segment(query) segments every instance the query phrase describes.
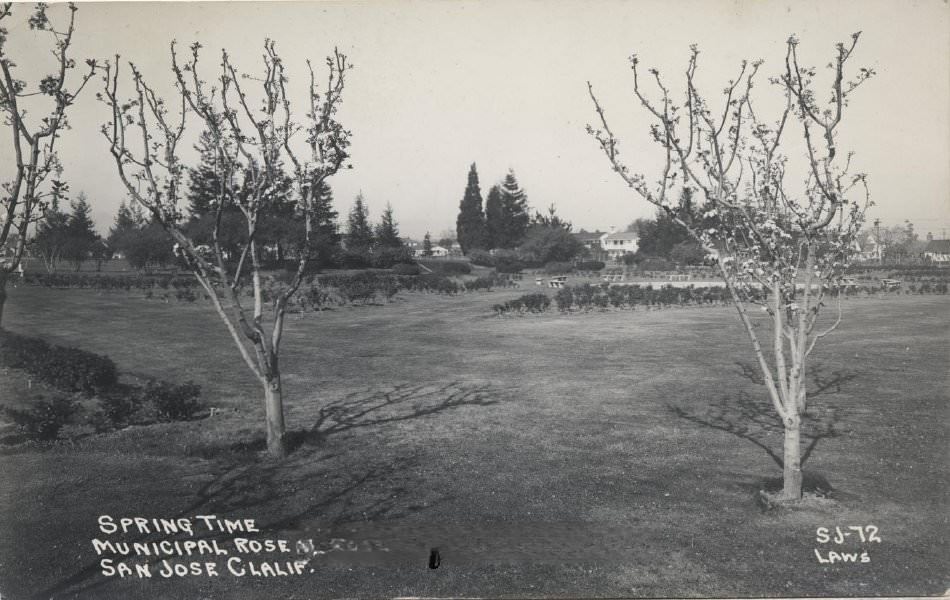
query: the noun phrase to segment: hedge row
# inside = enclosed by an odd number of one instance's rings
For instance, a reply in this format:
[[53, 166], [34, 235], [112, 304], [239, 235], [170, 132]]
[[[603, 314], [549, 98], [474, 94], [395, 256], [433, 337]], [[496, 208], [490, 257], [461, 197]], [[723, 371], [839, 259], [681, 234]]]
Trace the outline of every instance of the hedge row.
[[41, 339], [18, 335], [4, 330], [0, 335], [0, 365], [24, 370], [41, 381], [66, 392], [77, 392], [90, 396], [106, 391], [115, 385], [118, 379], [117, 369], [113, 361], [107, 357], [76, 348], [49, 344]]
[[191, 289], [201, 287], [193, 276], [152, 275], [121, 275], [70, 273], [48, 273], [34, 272], [24, 274], [24, 282], [31, 285], [54, 288], [69, 288], [111, 290], [156, 289]]
[[[676, 287], [669, 285], [656, 288], [650, 285], [616, 285], [583, 283], [579, 285], [562, 287], [554, 294], [554, 303], [560, 312], [583, 311], [595, 309], [650, 307], [721, 305], [732, 301], [728, 291], [725, 287]], [[496, 314], [537, 312], [545, 312], [552, 302], [545, 294], [531, 294], [506, 303], [493, 305]], [[840, 293], [847, 297], [876, 295], [880, 293], [891, 294], [900, 294], [902, 290], [887, 291], [880, 287], [850, 286], [846, 288], [833, 288], [827, 293], [832, 297], [837, 297]], [[948, 293], [948, 285], [944, 283], [933, 284], [925, 283], [918, 287], [913, 285], [903, 290], [904, 294]]]
[[692, 287], [679, 288], [668, 285], [658, 288], [637, 285], [609, 286], [605, 284], [595, 285], [585, 283], [577, 286], [568, 286], [560, 288], [555, 295], [555, 303], [560, 311], [565, 312], [572, 310], [588, 310], [592, 308], [633, 308], [638, 305], [656, 307], [680, 305], [717, 305], [729, 301], [729, 293], [724, 287]]
[[152, 407], [152, 420], [175, 421], [191, 419], [203, 407], [199, 400], [200, 386], [190, 382], [178, 384], [152, 380], [142, 387], [119, 384], [116, 366], [109, 357], [70, 347], [52, 345], [41, 339], [2, 331], [0, 335], [0, 365], [25, 371], [56, 390], [51, 400], [39, 395], [28, 408], [23, 410], [5, 407], [0, 410], [13, 421], [28, 438], [34, 440], [53, 440], [81, 407], [75, 397], [76, 393], [89, 397], [98, 397], [99, 413], [93, 415], [91, 420], [97, 431], [103, 431], [127, 424], [135, 413], [147, 405]]
[[849, 275], [858, 275], [862, 274], [873, 275], [880, 275], [886, 273], [888, 278], [897, 278], [913, 276], [920, 277], [932, 277], [945, 278], [950, 277], [950, 267], [946, 266], [926, 265], [853, 265], [846, 270]]

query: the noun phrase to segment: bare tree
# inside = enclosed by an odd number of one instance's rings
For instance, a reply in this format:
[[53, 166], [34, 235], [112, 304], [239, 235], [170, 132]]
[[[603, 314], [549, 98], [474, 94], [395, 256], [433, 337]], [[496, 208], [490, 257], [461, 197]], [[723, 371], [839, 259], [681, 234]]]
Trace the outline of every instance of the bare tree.
[[[20, 267], [28, 238], [28, 228], [43, 217], [48, 197], [62, 194], [66, 188], [62, 183], [49, 179], [61, 172], [55, 145], [63, 130], [68, 128], [66, 113], [95, 72], [97, 64], [92, 60], [85, 61], [89, 69], [70, 86], [67, 81], [76, 64], [70, 53], [77, 9], [73, 4], [68, 4], [69, 18], [65, 28], [57, 28], [47, 16], [47, 4], [37, 4], [28, 21], [30, 29], [48, 33], [52, 42], [51, 53], [55, 61], [55, 71], [31, 85], [15, 76], [17, 65], [9, 53], [8, 32], [2, 22], [13, 14], [13, 3], [5, 3], [0, 6], [0, 109], [4, 116], [4, 125], [9, 127], [14, 158], [12, 173], [3, 175], [0, 203], [0, 324], [7, 295], [6, 284], [11, 274]], [[39, 117], [28, 118], [28, 103], [32, 103], [31, 108]], [[46, 96], [46, 107], [37, 102]]]
[[[268, 452], [282, 457], [286, 452], [279, 354], [287, 304], [303, 282], [311, 252], [315, 196], [324, 182], [346, 165], [350, 134], [336, 119], [350, 63], [337, 49], [325, 62], [329, 73], [322, 85], [309, 62], [310, 76], [305, 126], [294, 120], [284, 65], [271, 40], [264, 43], [263, 76], [253, 77], [239, 73], [227, 52], [222, 50], [219, 75], [210, 83], [199, 78], [200, 44], [192, 44], [188, 59], [182, 62], [171, 44], [171, 55], [177, 93], [172, 110], [156, 93], [133, 63], [130, 67], [135, 93], [127, 103], [118, 97], [119, 57], [106, 66], [104, 101], [112, 108], [112, 119], [103, 128], [120, 177], [133, 198], [150, 212], [174, 240], [176, 254], [185, 261], [205, 291], [248, 367], [263, 386]], [[219, 190], [211, 208], [215, 216], [211, 248], [196, 245], [180, 225], [181, 180], [185, 170], [178, 153], [189, 115], [195, 116], [216, 147]], [[262, 273], [264, 247], [257, 238], [260, 225], [274, 207], [271, 196], [280, 182], [282, 161], [292, 165], [294, 214], [304, 225], [304, 242], [296, 249], [297, 267], [290, 281], [275, 288], [265, 282]], [[246, 225], [246, 237], [236, 256], [224, 250], [218, 240], [224, 213], [237, 207]], [[249, 284], [252, 306], [245, 306], [241, 296]], [[257, 89], [258, 97], [251, 97], [248, 82]]]
[[[661, 149], [664, 168], [655, 182], [630, 171], [619, 156], [618, 141], [609, 126], [603, 109], [587, 82], [600, 125], [587, 127], [618, 175], [645, 200], [661, 208], [710, 254], [718, 257], [717, 265], [749, 338], [773, 406], [784, 425], [783, 500], [801, 498], [802, 489], [800, 428], [807, 406], [806, 381], [808, 358], [818, 341], [833, 331], [841, 321], [840, 296], [835, 285], [848, 265], [869, 199], [865, 173], [850, 173], [853, 153], [839, 152], [837, 133], [851, 94], [875, 73], [863, 68], [849, 78], [844, 71], [861, 35], [855, 32], [848, 43], [837, 43], [835, 57], [828, 65], [831, 74], [830, 95], [816, 93], [816, 68], [799, 66], [797, 38], [787, 39], [784, 72], [768, 81], [782, 93], [776, 120], [765, 121], [751, 94], [762, 61], [742, 63], [737, 77], [725, 85], [723, 105], [713, 108], [694, 85], [699, 53], [694, 45], [685, 73], [685, 99], [676, 101], [657, 69], [648, 70], [657, 94], [653, 99], [643, 90], [638, 57], [631, 57], [635, 94], [652, 119], [651, 138]], [[838, 296], [836, 320], [817, 328], [826, 295]], [[749, 305], [758, 305], [772, 319], [765, 335], [758, 330]], [[801, 137], [784, 145], [794, 128]]]

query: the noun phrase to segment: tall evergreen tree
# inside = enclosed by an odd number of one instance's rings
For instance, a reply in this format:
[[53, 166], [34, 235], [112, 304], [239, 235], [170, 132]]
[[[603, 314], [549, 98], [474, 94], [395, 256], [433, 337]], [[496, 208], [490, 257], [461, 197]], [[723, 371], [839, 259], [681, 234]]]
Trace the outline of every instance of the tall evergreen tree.
[[399, 237], [398, 226], [394, 219], [393, 212], [391, 205], [387, 203], [387, 205], [382, 215], [380, 223], [376, 226], [376, 243], [379, 247], [386, 248], [397, 248], [403, 246], [402, 241]]
[[458, 241], [464, 254], [473, 249], [483, 249], [488, 247], [488, 239], [484, 212], [482, 206], [482, 198], [480, 190], [476, 164], [472, 163], [468, 175], [468, 180], [463, 198], [460, 204], [456, 230]]
[[312, 209], [314, 230], [311, 236], [311, 248], [312, 256], [318, 266], [328, 266], [332, 263], [333, 258], [340, 246], [341, 237], [337, 221], [338, 214], [333, 205], [333, 195], [332, 190], [326, 182], [322, 183], [313, 189]]
[[73, 262], [77, 271], [88, 258], [92, 247], [99, 238], [95, 230], [91, 215], [91, 208], [85, 194], [80, 192], [76, 201], [71, 203], [71, 210], [66, 227], [66, 241], [63, 250], [63, 257]]
[[[189, 188], [187, 197], [189, 202], [188, 210], [192, 218], [198, 218], [211, 212], [216, 204], [220, 194], [223, 174], [221, 165], [225, 163], [221, 159], [219, 150], [210, 131], [205, 130], [200, 135], [198, 142], [193, 148], [199, 153], [199, 162], [197, 167], [189, 169]], [[225, 195], [228, 199], [233, 190], [233, 181], [228, 181], [225, 190]]]
[[369, 220], [368, 211], [361, 191], [357, 196], [351, 209], [349, 214], [345, 239], [347, 250], [355, 252], [368, 252], [372, 247], [374, 240], [373, 232]]
[[137, 227], [138, 224], [134, 220], [132, 212], [123, 199], [120, 203], [114, 222], [108, 233], [107, 239], [111, 247], [118, 249], [119, 244], [118, 241], [123, 234]]
[[505, 216], [502, 204], [502, 193], [500, 185], [495, 185], [490, 188], [485, 204], [486, 240], [486, 247], [490, 249], [502, 247], [501, 243], [504, 238], [504, 228]]
[[509, 170], [501, 187], [501, 205], [503, 217], [501, 230], [502, 234], [500, 239], [496, 240], [496, 247], [505, 248], [513, 248], [519, 245], [524, 239], [530, 219], [526, 195], [518, 183], [513, 170]]

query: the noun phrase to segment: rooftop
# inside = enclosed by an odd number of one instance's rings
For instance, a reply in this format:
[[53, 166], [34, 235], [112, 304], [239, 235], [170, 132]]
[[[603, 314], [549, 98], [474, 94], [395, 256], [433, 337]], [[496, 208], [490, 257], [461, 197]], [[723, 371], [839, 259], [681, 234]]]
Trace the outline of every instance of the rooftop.
[[923, 252], [931, 252], [945, 254], [950, 254], [950, 240], [946, 239], [929, 241]]

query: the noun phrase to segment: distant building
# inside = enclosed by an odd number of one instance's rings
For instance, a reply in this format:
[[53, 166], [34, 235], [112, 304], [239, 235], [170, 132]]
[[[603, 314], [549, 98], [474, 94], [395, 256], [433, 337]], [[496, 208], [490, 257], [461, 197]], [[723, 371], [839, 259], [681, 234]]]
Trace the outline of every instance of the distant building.
[[942, 264], [950, 264], [950, 240], [945, 239], [939, 240], [930, 240], [927, 244], [922, 253], [924, 257], [932, 262]]
[[635, 253], [638, 248], [639, 235], [634, 232], [612, 232], [604, 236], [602, 243], [603, 248], [611, 259], [617, 259], [629, 253]]
[[590, 232], [582, 231], [581, 232], [572, 234], [583, 246], [589, 250], [596, 252], [604, 249], [603, 241], [607, 237], [608, 233], [599, 231]]

